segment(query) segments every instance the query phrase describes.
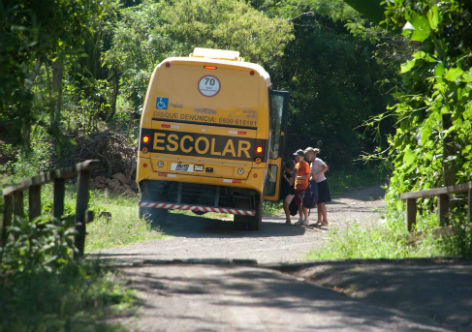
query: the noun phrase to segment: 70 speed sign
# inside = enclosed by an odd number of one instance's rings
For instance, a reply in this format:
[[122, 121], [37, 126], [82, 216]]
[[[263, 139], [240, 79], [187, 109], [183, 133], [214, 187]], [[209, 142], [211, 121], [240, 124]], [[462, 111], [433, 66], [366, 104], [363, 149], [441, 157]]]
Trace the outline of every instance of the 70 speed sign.
[[206, 75], [208, 76], [203, 76], [199, 81], [198, 86], [199, 92], [203, 95], [207, 97], [211, 97], [216, 95], [220, 90], [220, 83], [217, 77], [210, 75]]

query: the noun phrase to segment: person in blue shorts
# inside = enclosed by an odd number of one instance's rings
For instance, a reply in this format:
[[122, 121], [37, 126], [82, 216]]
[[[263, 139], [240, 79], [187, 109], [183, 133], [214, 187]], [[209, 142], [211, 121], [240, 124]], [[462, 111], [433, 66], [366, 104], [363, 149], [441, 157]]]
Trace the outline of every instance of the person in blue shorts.
[[[327, 211], [326, 204], [327, 202], [331, 201], [330, 191], [329, 189], [327, 177], [325, 176], [325, 172], [329, 169], [326, 163], [321, 159], [317, 157], [320, 152], [320, 149], [311, 147], [307, 147], [304, 151], [306, 155], [308, 154], [311, 160], [311, 175], [310, 179], [315, 180], [318, 188], [318, 198], [317, 202], [318, 218], [317, 223], [314, 225], [319, 227], [328, 225]], [[313, 153], [313, 156], [309, 155]]]

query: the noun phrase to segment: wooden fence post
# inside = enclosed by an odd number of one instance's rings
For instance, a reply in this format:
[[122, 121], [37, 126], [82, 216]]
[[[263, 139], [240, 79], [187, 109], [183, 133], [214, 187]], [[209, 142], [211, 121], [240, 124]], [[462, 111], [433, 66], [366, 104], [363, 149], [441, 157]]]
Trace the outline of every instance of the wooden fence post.
[[64, 207], [65, 185], [65, 180], [62, 178], [56, 178], [55, 180], [54, 178], [53, 193], [53, 214], [54, 218], [56, 218], [58, 223], [64, 212]]
[[40, 216], [41, 214], [41, 190], [40, 192], [41, 186], [39, 185], [35, 186], [30, 186], [28, 190], [28, 201], [29, 203], [28, 208], [28, 212], [30, 221], [31, 221], [35, 218]]
[[14, 215], [20, 217], [24, 217], [24, 206], [23, 197], [23, 193], [21, 190], [19, 191], [14, 192], [13, 197], [13, 211]]
[[447, 194], [441, 194], [439, 195], [438, 204], [438, 221], [440, 226], [443, 226], [448, 225], [449, 202], [449, 195]]
[[76, 206], [76, 218], [75, 220], [76, 224], [75, 226], [77, 233], [75, 236], [75, 244], [77, 248], [78, 252], [75, 258], [82, 257], [84, 253], [84, 249], [86, 232], [86, 211], [88, 206], [89, 196], [89, 181], [91, 173], [89, 169], [79, 171], [78, 182], [78, 188]]
[[3, 204], [4, 208], [1, 227], [0, 228], [0, 246], [4, 247], [5, 244], [8, 236], [7, 227], [10, 226], [12, 217], [13, 207], [13, 202], [12, 195], [7, 195], [3, 196]]
[[410, 231], [411, 232], [416, 224], [416, 218], [417, 210], [416, 199], [414, 198], [410, 198], [406, 200], [407, 206], [407, 223], [408, 231]]

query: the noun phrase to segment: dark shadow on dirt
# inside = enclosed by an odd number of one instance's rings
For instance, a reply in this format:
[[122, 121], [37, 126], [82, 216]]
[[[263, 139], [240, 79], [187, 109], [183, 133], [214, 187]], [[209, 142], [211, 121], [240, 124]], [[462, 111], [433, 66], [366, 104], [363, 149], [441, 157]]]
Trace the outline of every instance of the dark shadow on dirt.
[[[362, 299], [373, 304], [397, 309], [407, 313], [412, 313], [426, 317], [447, 328], [463, 332], [472, 331], [472, 260], [436, 258], [433, 259], [377, 260], [362, 260], [312, 263], [311, 267], [301, 266], [290, 272], [316, 284], [347, 294], [352, 297]], [[289, 266], [280, 269], [290, 270]]]
[[168, 213], [164, 220], [154, 222], [151, 226], [167, 235], [191, 238], [243, 238], [252, 237], [256, 238], [263, 237], [286, 236], [297, 236], [305, 234], [305, 228], [292, 225], [287, 225], [282, 222], [275, 222], [281, 220], [282, 216], [276, 216], [264, 217], [261, 228], [257, 231], [236, 230], [233, 221], [228, 221], [206, 218], [203, 216], [193, 216], [175, 213]]
[[[415, 315], [407, 311], [401, 311], [376, 305], [350, 298], [344, 294], [319, 286], [301, 281], [271, 270], [251, 268], [239, 269], [241, 268], [227, 269], [223, 274], [219, 273], [194, 276], [173, 274], [167, 275], [164, 267], [156, 273], [143, 273], [129, 268], [123, 273], [128, 280], [134, 280], [131, 286], [142, 292], [155, 294], [163, 299], [171, 297], [199, 295], [198, 302], [210, 306], [211, 310], [216, 310], [231, 307], [241, 307], [247, 309], [269, 308], [280, 309], [288, 316], [284, 328], [307, 331], [332, 330], [345, 330], [349, 326], [349, 331], [376, 330], [382, 331], [391, 330], [387, 326], [398, 331], [442, 331], [435, 322], [428, 318]], [[308, 320], [304, 326], [297, 325], [289, 320], [290, 314], [302, 314], [304, 313], [322, 318], [318, 320]], [[157, 315], [164, 315], [168, 318], [179, 319], [182, 311], [170, 312], [152, 306]], [[187, 318], [196, 322], [204, 318], [194, 312], [186, 312]]]

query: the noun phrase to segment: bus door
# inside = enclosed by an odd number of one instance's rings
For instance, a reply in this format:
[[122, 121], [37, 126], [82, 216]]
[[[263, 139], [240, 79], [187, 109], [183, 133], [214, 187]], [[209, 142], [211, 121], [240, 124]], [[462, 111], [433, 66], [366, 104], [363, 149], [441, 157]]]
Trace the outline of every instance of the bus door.
[[267, 175], [265, 182], [264, 197], [265, 200], [277, 201], [279, 199], [281, 171], [282, 165], [282, 157], [285, 146], [286, 129], [287, 125], [288, 111], [288, 105], [289, 93], [285, 91], [281, 91], [271, 90], [269, 94], [270, 98], [270, 140], [269, 159]]

